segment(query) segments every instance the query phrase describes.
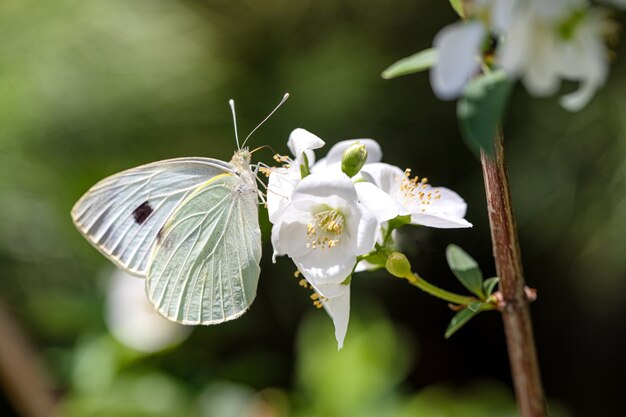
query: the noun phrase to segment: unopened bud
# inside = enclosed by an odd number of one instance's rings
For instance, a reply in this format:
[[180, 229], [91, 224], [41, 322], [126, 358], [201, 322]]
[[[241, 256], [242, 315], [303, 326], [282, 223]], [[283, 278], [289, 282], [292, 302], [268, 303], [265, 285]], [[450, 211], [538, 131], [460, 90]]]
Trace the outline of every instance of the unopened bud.
[[357, 141], [344, 150], [342, 156], [342, 160], [341, 167], [343, 172], [350, 177], [352, 177], [358, 173], [364, 165], [367, 159], [367, 150], [365, 144]]
[[406, 278], [412, 274], [411, 267], [410, 263], [405, 255], [399, 252], [394, 252], [388, 256], [386, 263], [386, 268], [389, 273], [397, 277], [402, 278]]

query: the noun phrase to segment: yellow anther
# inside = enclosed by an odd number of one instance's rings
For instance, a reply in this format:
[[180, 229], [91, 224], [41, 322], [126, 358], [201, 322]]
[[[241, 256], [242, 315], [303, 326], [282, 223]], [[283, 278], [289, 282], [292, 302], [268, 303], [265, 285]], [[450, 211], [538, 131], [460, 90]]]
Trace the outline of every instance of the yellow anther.
[[311, 222], [307, 224], [306, 237], [307, 238], [306, 247], [313, 249], [323, 249], [335, 247], [340, 241], [340, 236], [342, 235], [344, 227], [344, 217], [338, 210], [332, 209], [328, 209], [315, 214]]
[[269, 177], [272, 172], [273, 168], [269, 167], [261, 167], [260, 166], [259, 171], [267, 177]]

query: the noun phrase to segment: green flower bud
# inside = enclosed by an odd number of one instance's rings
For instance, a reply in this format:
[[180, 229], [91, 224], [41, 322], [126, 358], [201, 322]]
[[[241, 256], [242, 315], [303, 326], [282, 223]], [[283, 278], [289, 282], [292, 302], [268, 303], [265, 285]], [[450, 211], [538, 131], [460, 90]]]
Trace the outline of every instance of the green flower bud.
[[351, 145], [343, 152], [342, 156], [342, 160], [341, 167], [343, 172], [350, 177], [352, 177], [358, 173], [364, 165], [366, 161], [367, 157], [367, 150], [364, 144], [357, 141]]
[[412, 272], [410, 263], [405, 255], [399, 252], [392, 252], [388, 257], [386, 263], [386, 268], [389, 273], [399, 278], [406, 278], [412, 275]]

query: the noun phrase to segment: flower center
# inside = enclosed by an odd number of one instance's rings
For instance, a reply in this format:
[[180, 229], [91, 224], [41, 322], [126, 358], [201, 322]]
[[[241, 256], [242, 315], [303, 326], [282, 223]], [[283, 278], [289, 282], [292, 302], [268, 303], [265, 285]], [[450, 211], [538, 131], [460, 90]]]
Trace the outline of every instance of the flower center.
[[307, 240], [306, 247], [314, 249], [320, 248], [321, 249], [334, 247], [340, 242], [340, 238], [344, 228], [344, 217], [342, 213], [335, 209], [328, 209], [319, 212], [313, 216], [312, 221], [307, 224]]
[[436, 200], [441, 198], [439, 190], [433, 192], [429, 191], [430, 185], [428, 185], [428, 179], [425, 177], [420, 180], [418, 176], [411, 178], [410, 175], [411, 171], [408, 167], [404, 172], [400, 185], [400, 194], [405, 205], [409, 204], [418, 206], [423, 213], [427, 209], [421, 206], [426, 206], [431, 204], [432, 200]]

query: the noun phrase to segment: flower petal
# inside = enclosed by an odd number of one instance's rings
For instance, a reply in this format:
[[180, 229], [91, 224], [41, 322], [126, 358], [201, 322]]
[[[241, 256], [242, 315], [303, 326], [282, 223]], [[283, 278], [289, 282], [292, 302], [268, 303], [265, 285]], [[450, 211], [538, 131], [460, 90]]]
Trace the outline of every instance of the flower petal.
[[437, 52], [437, 63], [431, 68], [430, 75], [431, 85], [435, 94], [441, 99], [446, 100], [457, 98], [470, 78], [476, 73], [479, 68], [480, 63], [479, 59], [482, 43], [486, 35], [485, 27], [478, 21], [454, 23], [445, 27], [435, 36], [433, 45]]
[[465, 216], [467, 205], [463, 199], [458, 194], [453, 191], [443, 187], [431, 187], [428, 191], [439, 195], [439, 198], [430, 200], [430, 205], [420, 205], [419, 208], [412, 212], [411, 219], [411, 223], [432, 227], [441, 228], [457, 228], [472, 227], [472, 224], [467, 221], [463, 218]]
[[291, 256], [295, 264], [307, 280], [312, 284], [318, 285], [331, 283], [338, 284], [342, 283], [350, 274], [356, 262], [356, 255], [353, 254], [354, 250], [346, 245], [339, 244], [336, 247], [323, 249], [311, 249], [301, 255]]
[[302, 179], [295, 189], [291, 197], [294, 202], [298, 200], [307, 200], [313, 197], [321, 197], [326, 198], [330, 195], [338, 196], [348, 201], [357, 201], [357, 196], [356, 191], [352, 182], [348, 176], [340, 172], [327, 172], [313, 173]]
[[338, 350], [342, 349], [349, 322], [350, 308], [350, 285], [342, 285], [345, 289], [341, 295], [331, 298], [329, 298], [323, 302], [323, 306], [333, 321], [335, 329], [335, 335], [338, 345]]
[[389, 194], [393, 194], [399, 186], [398, 184], [404, 176], [404, 171], [399, 168], [399, 167], [384, 163], [375, 163], [364, 166], [361, 172], [365, 179], [377, 185], [380, 189]]
[[471, 223], [462, 218], [443, 213], [413, 213], [411, 216], [411, 223], [436, 228], [468, 228], [473, 226]]
[[368, 210], [361, 203], [358, 206], [361, 213], [361, 217], [358, 226], [358, 231], [356, 245], [356, 255], [363, 255], [372, 251], [376, 242], [378, 228], [380, 224], [373, 213]]
[[384, 222], [392, 219], [400, 215], [405, 215], [409, 213], [397, 200], [393, 198], [387, 193], [375, 185], [369, 182], [358, 182], [354, 185], [356, 190], [359, 201], [371, 212], [376, 216], [378, 222]]
[[315, 155], [312, 150], [320, 148], [324, 146], [325, 142], [317, 136], [302, 128], [297, 128], [291, 132], [288, 140], [287, 145], [290, 150], [295, 157], [298, 165], [303, 162], [302, 159], [302, 154], [306, 153], [308, 159], [310, 164], [313, 164]]
[[307, 218], [294, 207], [290, 204], [285, 207], [280, 217], [280, 221], [275, 224], [272, 228], [272, 232], [271, 239], [274, 250], [274, 257], [287, 254], [291, 257], [305, 255], [309, 250], [306, 246], [306, 226]]
[[284, 168], [274, 168], [269, 177], [267, 191], [267, 206], [270, 222], [274, 224], [278, 221], [281, 212], [289, 201], [294, 189], [300, 180], [300, 174], [299, 170], [290, 168]]

